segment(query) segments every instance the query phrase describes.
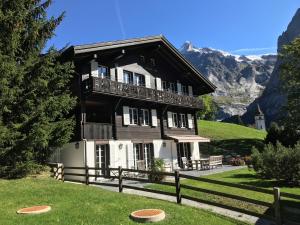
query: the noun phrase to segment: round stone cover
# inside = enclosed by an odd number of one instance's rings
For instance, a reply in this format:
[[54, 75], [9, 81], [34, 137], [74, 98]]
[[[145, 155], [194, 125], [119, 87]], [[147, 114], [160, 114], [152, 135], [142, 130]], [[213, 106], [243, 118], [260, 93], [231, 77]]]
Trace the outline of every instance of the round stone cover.
[[17, 212], [19, 214], [38, 214], [47, 212], [51, 210], [51, 207], [46, 205], [42, 205], [40, 206], [35, 206], [24, 208], [19, 209]]
[[157, 222], [163, 220], [165, 217], [165, 213], [163, 210], [157, 209], [143, 209], [139, 210], [132, 212], [130, 216], [134, 221], [141, 222]]

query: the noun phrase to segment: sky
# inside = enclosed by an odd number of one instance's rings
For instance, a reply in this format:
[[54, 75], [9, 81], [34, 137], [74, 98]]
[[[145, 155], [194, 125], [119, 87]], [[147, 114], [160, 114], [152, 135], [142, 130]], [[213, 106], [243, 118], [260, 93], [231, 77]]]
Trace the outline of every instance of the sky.
[[300, 6], [300, 0], [54, 0], [48, 11], [48, 16], [57, 16], [65, 10], [65, 18], [56, 30], [56, 35], [47, 44], [47, 48], [53, 46], [60, 48], [70, 45], [86, 44], [162, 34], [176, 47], [180, 48], [185, 41], [189, 41], [198, 47], [209, 47], [229, 52], [238, 55], [257, 55], [271, 53], [275, 53], [277, 48], [277, 38], [286, 28], [296, 11]]

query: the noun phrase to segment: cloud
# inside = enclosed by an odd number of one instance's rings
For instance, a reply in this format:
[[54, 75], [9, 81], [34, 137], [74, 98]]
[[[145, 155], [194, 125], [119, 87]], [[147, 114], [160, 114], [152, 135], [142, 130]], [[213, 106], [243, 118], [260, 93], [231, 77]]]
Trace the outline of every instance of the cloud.
[[255, 52], [262, 51], [271, 50], [275, 50], [275, 52], [277, 47], [276, 46], [274, 47], [270, 47], [254, 48], [245, 48], [233, 50], [230, 52], [234, 53], [249, 52]]
[[118, 20], [118, 21], [121, 31], [123, 39], [127, 38], [126, 37], [126, 34], [124, 26], [123, 21], [121, 14], [121, 12], [119, 2], [118, 0], [115, 0], [115, 8]]

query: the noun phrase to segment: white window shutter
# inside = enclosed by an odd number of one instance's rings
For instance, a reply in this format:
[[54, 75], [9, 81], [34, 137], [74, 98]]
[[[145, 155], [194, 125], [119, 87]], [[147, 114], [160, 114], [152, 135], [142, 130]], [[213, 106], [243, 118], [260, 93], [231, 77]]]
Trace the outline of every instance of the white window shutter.
[[194, 128], [193, 124], [192, 115], [191, 114], [187, 114], [188, 120], [188, 128], [192, 128], [190, 129]]
[[162, 90], [162, 85], [161, 78], [157, 77], [156, 76], [156, 80], [157, 90]]
[[130, 123], [129, 111], [129, 107], [127, 106], [123, 106], [123, 121], [124, 125], [129, 125]]
[[172, 112], [167, 112], [168, 122], [168, 127], [171, 127], [169, 128], [173, 127], [173, 121], [172, 116]]
[[177, 92], [180, 96], [182, 94], [182, 90], [181, 83], [177, 82]]
[[117, 77], [118, 77], [117, 81], [123, 83], [123, 75], [124, 77], [123, 72], [123, 68], [117, 67]]
[[146, 88], [151, 88], [151, 84], [150, 77], [149, 75], [145, 75], [145, 84]]
[[193, 97], [193, 91], [192, 86], [188, 86], [188, 92], [189, 96]]
[[157, 113], [156, 109], [151, 109], [152, 124], [152, 126], [156, 127], [157, 125]]
[[110, 76], [112, 81], [116, 81], [116, 72], [115, 68], [111, 68], [110, 71]]
[[90, 63], [91, 67], [91, 75], [95, 77], [98, 77], [98, 62], [97, 62], [94, 60], [93, 59]]

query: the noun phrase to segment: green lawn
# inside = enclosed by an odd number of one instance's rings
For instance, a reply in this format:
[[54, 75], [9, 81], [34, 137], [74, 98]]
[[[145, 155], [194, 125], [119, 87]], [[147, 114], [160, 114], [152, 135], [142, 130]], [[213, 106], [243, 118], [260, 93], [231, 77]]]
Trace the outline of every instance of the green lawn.
[[[246, 224], [202, 210], [173, 203], [125, 194], [106, 191], [100, 188], [76, 184], [64, 183], [48, 178], [27, 178], [16, 180], [0, 180], [0, 197], [1, 201], [0, 208], [0, 225], [23, 225], [27, 224], [36, 225], [41, 224], [45, 225], [62, 224], [82, 225], [119, 224], [137, 224], [129, 219], [129, 215], [132, 211], [143, 208], [159, 208], [165, 210], [166, 214], [166, 219], [162, 222], [156, 224], [170, 224], [179, 225], [186, 224], [197, 225], [201, 220], [201, 224], [217, 225]], [[37, 215], [20, 215], [16, 214], [16, 210], [27, 206], [46, 204], [51, 206], [52, 210], [48, 213]]]
[[[241, 169], [205, 176], [205, 177], [210, 179], [223, 181], [225, 182], [241, 184], [259, 187], [268, 189], [272, 189], [274, 186], [278, 186], [281, 188], [281, 192], [291, 193], [300, 195], [300, 187], [287, 187], [283, 186], [275, 181], [271, 180], [263, 180], [257, 177], [257, 176], [253, 170], [248, 170], [246, 167], [245, 169]], [[186, 179], [181, 181], [181, 183], [210, 190], [218, 191], [220, 192], [232, 194], [249, 198], [268, 202], [273, 203], [273, 196], [267, 194], [251, 191], [230, 187], [202, 182], [190, 180]], [[263, 214], [265, 213], [270, 214], [274, 211], [270, 211], [267, 207], [254, 205], [249, 203], [209, 194], [192, 191], [193, 190], [182, 189], [183, 194], [185, 194], [202, 199], [224, 204], [227, 205], [250, 210], [259, 213]], [[175, 188], [167, 186], [153, 184], [148, 186], [150, 188], [172, 192], [175, 192]], [[283, 199], [283, 204], [288, 206], [295, 207], [300, 209], [300, 201], [293, 201], [289, 199]], [[296, 215], [286, 214], [294, 218]], [[296, 220], [300, 220], [300, 218], [296, 216]]]
[[239, 125], [228, 123], [200, 120], [202, 121], [198, 121], [199, 132], [200, 136], [208, 137], [212, 140], [209, 146], [205, 144], [202, 145], [202, 153], [207, 154], [227, 154], [227, 152], [234, 152], [241, 155], [248, 155], [251, 153], [252, 145], [260, 149], [263, 147], [263, 141], [266, 135], [266, 132], [251, 128]]

